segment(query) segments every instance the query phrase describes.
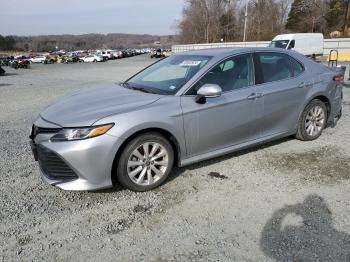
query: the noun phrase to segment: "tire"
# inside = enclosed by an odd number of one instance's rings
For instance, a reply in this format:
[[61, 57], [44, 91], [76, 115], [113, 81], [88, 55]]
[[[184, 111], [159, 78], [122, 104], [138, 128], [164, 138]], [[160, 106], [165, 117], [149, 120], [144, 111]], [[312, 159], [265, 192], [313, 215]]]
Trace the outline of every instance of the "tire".
[[[163, 184], [171, 172], [174, 164], [174, 152], [172, 146], [166, 138], [160, 134], [156, 133], [145, 133], [134, 138], [128, 143], [121, 153], [117, 167], [117, 179], [120, 184], [126, 188], [135, 191], [142, 192], [151, 190]], [[148, 148], [148, 153], [149, 157], [147, 159], [143, 159], [147, 154], [142, 148]], [[156, 150], [153, 153], [152, 149]], [[165, 153], [165, 156], [160, 156]]]
[[299, 121], [297, 135], [296, 133], [296, 138], [303, 141], [311, 141], [316, 139], [321, 136], [322, 132], [326, 126], [328, 117], [327, 113], [327, 109], [325, 103], [320, 100], [317, 99], [313, 100], [307, 105], [302, 114]]
[[96, 59], [92, 61], [95, 63], [98, 61]]

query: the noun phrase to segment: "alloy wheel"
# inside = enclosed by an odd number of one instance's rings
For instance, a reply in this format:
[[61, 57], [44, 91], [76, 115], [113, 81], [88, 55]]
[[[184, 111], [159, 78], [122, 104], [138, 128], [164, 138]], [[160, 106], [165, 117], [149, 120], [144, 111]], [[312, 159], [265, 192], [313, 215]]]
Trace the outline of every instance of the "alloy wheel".
[[306, 117], [305, 122], [305, 128], [306, 132], [309, 136], [314, 137], [318, 135], [323, 130], [326, 118], [326, 114], [324, 110], [321, 106], [317, 105], [310, 109]]
[[137, 147], [131, 154], [128, 160], [127, 165], [127, 172], [129, 177], [135, 184], [143, 186], [148, 186], [153, 184], [163, 177], [166, 172], [168, 168], [169, 162], [169, 154], [165, 148], [160, 143], [152, 142], [146, 142]]

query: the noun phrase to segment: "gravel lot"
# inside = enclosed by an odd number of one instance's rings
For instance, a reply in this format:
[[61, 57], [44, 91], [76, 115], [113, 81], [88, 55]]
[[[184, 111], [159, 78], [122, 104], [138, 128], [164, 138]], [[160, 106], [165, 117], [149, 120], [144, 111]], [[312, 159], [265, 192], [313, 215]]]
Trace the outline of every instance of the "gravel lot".
[[40, 111], [63, 95], [78, 89], [101, 83], [111, 83], [123, 80], [151, 62], [147, 55], [99, 64], [77, 64], [35, 65], [29, 70], [11, 70], [6, 68], [8, 75], [0, 78], [0, 230], [0, 261], [350, 261], [350, 88], [344, 88], [344, 115], [336, 128], [325, 130], [321, 138], [312, 142], [303, 142], [290, 138], [176, 170], [170, 180], [162, 187], [148, 193], [135, 193], [119, 188], [96, 192], [65, 192], [44, 183], [40, 178], [39, 169], [30, 152], [28, 137], [32, 122]]

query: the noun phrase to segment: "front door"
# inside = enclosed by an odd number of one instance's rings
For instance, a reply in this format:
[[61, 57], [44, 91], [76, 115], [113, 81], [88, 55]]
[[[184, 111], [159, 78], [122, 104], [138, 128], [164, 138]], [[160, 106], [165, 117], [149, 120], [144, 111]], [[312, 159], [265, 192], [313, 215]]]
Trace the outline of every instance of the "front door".
[[[253, 85], [254, 81], [254, 74], [253, 63], [251, 54], [245, 54], [232, 57], [228, 59], [211, 69], [203, 78], [199, 80], [187, 94], [181, 97], [181, 104], [183, 112], [186, 142], [188, 157], [196, 156], [227, 147], [256, 139], [260, 137], [260, 128], [256, 123], [261, 116], [262, 104], [257, 87]], [[205, 104], [198, 104], [195, 100], [195, 95], [200, 87], [205, 84], [217, 84], [222, 88], [223, 92], [220, 97], [212, 98], [207, 98]]]

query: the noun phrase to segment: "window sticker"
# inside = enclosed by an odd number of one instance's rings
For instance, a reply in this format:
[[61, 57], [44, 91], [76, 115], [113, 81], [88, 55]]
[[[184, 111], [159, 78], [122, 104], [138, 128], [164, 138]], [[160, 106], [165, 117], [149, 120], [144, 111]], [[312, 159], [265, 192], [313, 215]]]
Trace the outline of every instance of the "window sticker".
[[184, 60], [186, 61], [184, 61], [179, 65], [182, 67], [195, 67], [201, 64], [202, 61]]

